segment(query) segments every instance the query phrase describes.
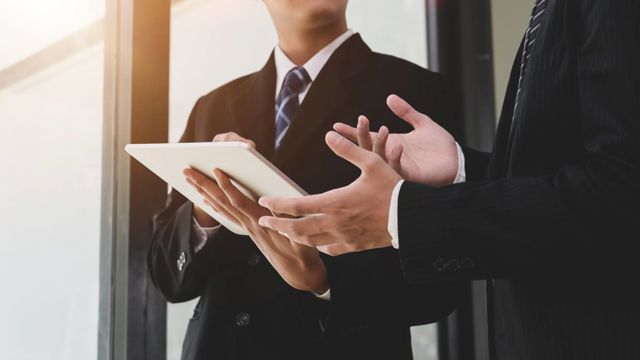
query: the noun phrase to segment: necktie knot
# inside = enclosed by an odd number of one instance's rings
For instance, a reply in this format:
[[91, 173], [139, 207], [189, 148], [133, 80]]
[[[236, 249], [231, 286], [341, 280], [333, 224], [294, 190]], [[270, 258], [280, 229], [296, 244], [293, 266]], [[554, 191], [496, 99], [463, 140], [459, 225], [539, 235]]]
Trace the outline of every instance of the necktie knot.
[[295, 67], [288, 72], [285, 77], [283, 87], [287, 88], [291, 92], [298, 94], [304, 90], [304, 89], [311, 81], [310, 77], [306, 70], [302, 67]]

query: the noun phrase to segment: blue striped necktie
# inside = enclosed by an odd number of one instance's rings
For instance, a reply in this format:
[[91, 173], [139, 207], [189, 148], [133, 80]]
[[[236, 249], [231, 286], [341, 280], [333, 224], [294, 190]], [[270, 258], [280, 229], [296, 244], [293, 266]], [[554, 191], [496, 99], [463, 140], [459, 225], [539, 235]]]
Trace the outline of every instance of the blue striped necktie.
[[515, 102], [511, 125], [511, 129], [513, 130], [516, 119], [516, 112], [520, 98], [520, 94], [522, 90], [523, 82], [527, 68], [529, 58], [530, 58], [533, 47], [542, 24], [543, 16], [546, 11], [546, 7], [548, 0], [536, 0], [532, 10], [529, 26], [525, 34], [522, 52], [521, 66], [519, 75], [518, 86]]
[[299, 95], [311, 81], [311, 79], [306, 70], [302, 67], [295, 67], [288, 72], [284, 79], [283, 85], [277, 98], [275, 110], [276, 118], [275, 147], [278, 148], [291, 124], [300, 105], [299, 100]]

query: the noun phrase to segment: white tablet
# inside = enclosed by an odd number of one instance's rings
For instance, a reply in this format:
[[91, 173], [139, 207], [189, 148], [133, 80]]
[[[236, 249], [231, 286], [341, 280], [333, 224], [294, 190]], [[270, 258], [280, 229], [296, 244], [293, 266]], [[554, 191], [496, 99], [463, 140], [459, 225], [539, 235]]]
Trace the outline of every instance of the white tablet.
[[125, 150], [133, 157], [170, 185], [175, 190], [200, 207], [225, 227], [237, 234], [246, 235], [244, 229], [216, 212], [205, 204], [202, 196], [186, 181], [183, 170], [190, 167], [195, 169], [212, 178], [212, 172], [214, 168], [218, 168], [230, 176], [241, 191], [254, 199], [264, 196], [302, 197], [306, 195], [305, 191], [296, 184], [258, 152], [245, 143], [239, 142], [207, 142], [205, 143], [145, 144], [132, 144], [126, 145]]

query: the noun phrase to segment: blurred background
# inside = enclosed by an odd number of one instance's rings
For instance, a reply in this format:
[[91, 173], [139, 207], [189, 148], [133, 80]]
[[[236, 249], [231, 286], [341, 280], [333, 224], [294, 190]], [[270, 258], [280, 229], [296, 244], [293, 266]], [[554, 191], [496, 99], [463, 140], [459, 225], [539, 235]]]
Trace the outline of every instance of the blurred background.
[[[0, 264], [0, 358], [11, 360], [36, 359], [63, 359], [76, 360], [119, 358], [116, 338], [122, 337], [129, 348], [140, 330], [118, 324], [118, 301], [130, 300], [137, 291], [131, 276], [145, 276], [131, 271], [123, 296], [112, 294], [120, 287], [115, 271], [121, 254], [108, 247], [120, 242], [118, 233], [104, 232], [104, 226], [115, 222], [108, 210], [115, 206], [104, 199], [116, 198], [113, 173], [105, 173], [114, 157], [105, 142], [122, 135], [105, 108], [105, 99], [113, 102], [111, 78], [104, 68], [114, 59], [126, 55], [105, 50], [106, 31], [118, 27], [109, 23], [108, 10], [135, 0], [0, 0], [0, 240], [3, 254]], [[166, 119], [157, 119], [159, 126], [166, 126], [169, 141], [178, 141], [191, 108], [198, 97], [232, 79], [257, 70], [263, 65], [277, 41], [269, 17], [260, 0], [172, 0], [166, 23], [169, 27], [168, 94]], [[434, 14], [445, 1], [399, 0], [350, 0], [348, 16], [350, 27], [361, 34], [374, 51], [392, 54], [426, 67], [435, 59], [447, 60], [429, 53], [437, 46], [428, 42], [442, 38], [434, 35], [435, 20], [465, 19], [465, 10], [471, 1], [456, 1], [456, 16], [443, 11], [437, 19]], [[489, 29], [491, 106], [489, 128], [495, 122], [514, 54], [525, 27], [530, 5], [528, 0], [484, 0]], [[167, 359], [179, 359], [183, 336], [195, 302], [159, 307], [164, 313], [158, 316], [166, 326], [150, 344], [162, 347]], [[412, 328], [415, 359], [428, 360], [455, 358], [455, 354], [438, 344], [436, 325]], [[439, 67], [464, 79], [452, 86], [463, 97], [475, 96], [464, 92], [465, 66]], [[470, 36], [475, 25], [462, 22], [447, 24], [460, 29], [458, 37]], [[451, 324], [447, 329], [451, 342], [465, 343]], [[459, 55], [463, 40], [449, 50]], [[123, 330], [130, 335], [112, 335]], [[461, 109], [470, 106], [461, 100]], [[111, 294], [107, 301], [101, 294]]]

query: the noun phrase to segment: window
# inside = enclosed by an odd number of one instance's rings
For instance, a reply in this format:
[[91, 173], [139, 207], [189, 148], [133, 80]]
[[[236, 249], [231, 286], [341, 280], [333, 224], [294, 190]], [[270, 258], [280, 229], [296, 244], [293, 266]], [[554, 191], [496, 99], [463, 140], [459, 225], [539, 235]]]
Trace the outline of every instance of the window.
[[100, 38], [100, 19], [104, 14], [104, 0], [21, 1], [10, 0], [0, 3], [0, 120], [0, 224], [3, 259], [0, 263], [0, 280], [5, 290], [0, 301], [0, 357], [4, 359], [95, 359], [97, 355], [98, 323], [99, 260], [103, 79], [103, 48]]

